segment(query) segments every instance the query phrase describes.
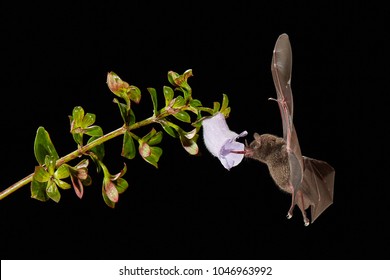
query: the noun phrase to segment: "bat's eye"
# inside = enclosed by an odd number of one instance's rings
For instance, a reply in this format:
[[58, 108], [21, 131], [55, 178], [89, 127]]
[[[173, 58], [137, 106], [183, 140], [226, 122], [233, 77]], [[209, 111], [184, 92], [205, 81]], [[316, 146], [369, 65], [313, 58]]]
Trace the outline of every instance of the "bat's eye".
[[258, 149], [261, 145], [260, 142], [259, 142], [255, 140], [256, 141], [254, 141], [250, 144], [250, 148], [254, 149]]

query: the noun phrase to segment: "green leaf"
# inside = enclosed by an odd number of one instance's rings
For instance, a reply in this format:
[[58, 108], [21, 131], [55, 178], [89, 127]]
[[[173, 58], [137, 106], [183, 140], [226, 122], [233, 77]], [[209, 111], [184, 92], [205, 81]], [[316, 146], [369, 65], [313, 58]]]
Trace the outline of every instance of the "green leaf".
[[191, 89], [187, 82], [188, 78], [192, 76], [193, 76], [192, 71], [190, 68], [189, 70], [187, 70], [181, 75], [178, 74], [178, 73], [171, 71], [168, 72], [168, 79], [171, 84], [175, 86], [178, 86], [184, 90], [183, 92], [185, 95], [186, 100], [191, 94]]
[[104, 190], [102, 192], [103, 199], [106, 204], [107, 205], [112, 208], [115, 208], [115, 203], [110, 200], [106, 194]]
[[47, 168], [47, 172], [51, 175], [53, 175], [55, 171], [56, 165], [56, 161], [53, 156], [51, 156], [47, 155], [45, 158], [45, 164]]
[[154, 115], [157, 115], [158, 113], [158, 108], [157, 93], [155, 89], [153, 88], [147, 88], [147, 89], [149, 92], [150, 93], [153, 105], [153, 109]]
[[177, 88], [174, 89], [182, 91], [184, 95], [184, 99], [187, 100], [191, 98], [191, 88], [187, 82], [188, 78], [192, 76], [192, 70], [190, 69], [186, 71], [181, 75], [178, 74], [178, 73], [171, 71], [168, 72], [168, 81]]
[[68, 183], [64, 181], [58, 179], [54, 179], [55, 182], [58, 187], [60, 187], [60, 188], [65, 190], [66, 189], [70, 189], [71, 187], [72, 186]]
[[189, 69], [185, 71], [182, 76], [183, 76], [184, 80], [187, 81], [189, 77], [192, 77], [193, 76], [192, 69]]
[[128, 94], [130, 99], [131, 100], [137, 104], [140, 102], [141, 98], [141, 92], [139, 88], [135, 86], [130, 86], [128, 90]]
[[174, 92], [172, 88], [168, 86], [164, 86], [163, 89], [165, 100], [165, 106], [168, 106], [171, 101], [172, 100], [174, 96]]
[[180, 75], [177, 73], [173, 71], [169, 71], [168, 74], [168, 80], [172, 85], [177, 86], [177, 83], [176, 85], [175, 81]]
[[160, 147], [152, 146], [151, 149], [151, 154], [150, 158], [151, 156], [157, 163], [159, 160], [159, 159], [161, 156], [163, 152], [163, 151]]
[[[101, 144], [95, 147], [90, 149], [90, 151], [94, 153], [98, 158], [99, 160], [103, 160], [103, 159], [105, 155], [104, 143]], [[94, 136], [92, 136], [88, 141], [87, 143], [89, 143], [99, 138], [100, 137]]]
[[80, 133], [72, 133], [73, 138], [78, 145], [82, 146], [83, 144], [83, 135]]
[[172, 107], [175, 108], [181, 107], [185, 105], [186, 101], [182, 96], [177, 96], [175, 99], [175, 101]]
[[150, 145], [155, 145], [160, 143], [162, 139], [162, 135], [163, 136], [161, 131], [157, 132], [153, 127], [150, 132], [142, 138], [142, 141], [148, 143]]
[[105, 193], [110, 201], [114, 202], [115, 203], [117, 202], [119, 198], [119, 194], [117, 189], [116, 188], [115, 184], [112, 181], [108, 181], [105, 185]]
[[163, 135], [162, 131], [159, 131], [156, 133], [149, 139], [148, 144], [152, 146], [155, 145], [159, 144], [161, 142]]
[[61, 197], [60, 193], [55, 182], [50, 180], [47, 184], [46, 191], [47, 196], [53, 200], [54, 201], [58, 203]]
[[159, 159], [162, 154], [162, 149], [159, 147], [152, 146], [151, 148], [150, 146], [150, 155], [146, 157], [144, 157], [145, 162], [146, 161], [157, 168], [158, 168], [158, 163]]
[[201, 102], [199, 100], [195, 99], [194, 99], [190, 101], [188, 110], [194, 113], [195, 114], [199, 115], [200, 113], [200, 109], [199, 111], [198, 107], [201, 107]]
[[131, 135], [127, 130], [124, 135], [123, 142], [122, 151], [121, 155], [126, 158], [128, 159], [132, 159], [135, 157], [136, 151], [133, 139]]
[[90, 136], [92, 136], [99, 137], [103, 135], [103, 131], [100, 126], [94, 125], [95, 126], [91, 126], [84, 129], [84, 133]]
[[68, 167], [66, 165], [62, 165], [55, 171], [54, 176], [57, 179], [63, 179], [69, 177], [70, 173]]
[[180, 138], [181, 140], [182, 145], [185, 150], [191, 155], [197, 155], [199, 151], [199, 149], [197, 144], [194, 140], [185, 138]]
[[198, 107], [203, 105], [202, 104], [200, 100], [196, 99], [192, 99], [190, 102], [190, 105], [194, 107]]
[[219, 111], [220, 107], [220, 103], [218, 102], [214, 102], [213, 105], [213, 114], [215, 114]]
[[127, 124], [130, 125], [134, 124], [136, 121], [135, 115], [132, 109], [130, 108], [128, 111], [128, 118], [129, 120]]
[[81, 126], [82, 128], [86, 128], [90, 126], [94, 123], [96, 119], [96, 115], [91, 113], [87, 113], [84, 117], [82, 121]]
[[126, 180], [122, 178], [118, 178], [116, 182], [116, 187], [119, 194], [123, 193], [128, 187], [129, 186], [127, 181]]
[[84, 117], [84, 109], [80, 106], [75, 106], [72, 113], [73, 120], [75, 124], [76, 127], [80, 127], [83, 119]]
[[129, 110], [126, 104], [119, 102], [119, 100], [115, 98], [114, 98], [113, 102], [118, 104], [121, 116], [123, 120], [126, 125], [131, 125], [135, 123], [135, 116], [133, 110], [130, 108]]
[[45, 157], [48, 155], [53, 156], [55, 160], [59, 159], [59, 157], [47, 131], [43, 127], [39, 127], [37, 131], [34, 143], [34, 153], [37, 160], [40, 165], [43, 165], [45, 161]]
[[169, 125], [163, 121], [160, 122], [160, 123], [163, 128], [168, 134], [174, 138], [176, 138], [178, 135], [177, 131]]
[[107, 76], [107, 84], [109, 88], [113, 93], [119, 97], [126, 99], [124, 100], [128, 99], [127, 95], [123, 94], [129, 90], [130, 86], [127, 82], [121, 80], [121, 79], [118, 75], [113, 72], [109, 72]]
[[127, 166], [124, 162], [124, 166], [120, 172], [116, 174], [112, 175], [110, 175], [110, 179], [113, 181], [115, 181], [119, 178], [123, 176], [127, 171]]
[[231, 109], [232, 108], [228, 107], [222, 111], [221, 112], [225, 117], [226, 118], [229, 116]]
[[190, 139], [194, 139], [194, 138], [197, 134], [197, 133], [199, 130], [199, 128], [194, 128], [194, 129], [190, 131], [183, 134], [186, 138]]
[[152, 136], [154, 136], [156, 133], [156, 131], [153, 127], [150, 132], [143, 137], [142, 136], [142, 141], [148, 143]]
[[162, 153], [162, 149], [158, 147], [148, 145], [146, 142], [140, 141], [139, 140], [140, 145], [139, 148], [139, 152], [142, 157], [144, 160], [157, 168], [158, 168], [158, 164], [157, 163]]
[[225, 94], [223, 94], [222, 107], [221, 105], [220, 111], [225, 117], [226, 119], [229, 116], [231, 108], [229, 106], [228, 108], [229, 99], [228, 101], [228, 96]]
[[192, 71], [191, 69], [187, 70], [186, 70], [181, 77], [182, 77], [182, 80], [180, 82], [180, 87], [182, 87], [184, 89], [183, 94], [184, 92], [184, 97], [186, 100], [190, 98], [191, 98], [192, 92], [192, 90], [187, 81], [189, 77], [193, 76]]
[[227, 95], [225, 94], [223, 94], [223, 96], [222, 105], [220, 110], [221, 112], [225, 110], [227, 107], [228, 109], [229, 100]]
[[175, 118], [179, 120], [187, 123], [191, 123], [191, 118], [189, 114], [187, 112], [183, 111], [180, 111], [173, 115]]
[[120, 111], [121, 116], [124, 122], [125, 123], [127, 124], [129, 120], [128, 119], [127, 109], [127, 105], [123, 103], [122, 103], [116, 98], [114, 98], [113, 101], [115, 103], [117, 103]]
[[193, 133], [193, 131], [189, 132], [191, 133], [186, 133], [186, 132], [180, 129], [178, 132], [179, 132], [180, 140], [183, 147], [190, 155], [194, 155], [198, 154], [199, 150], [198, 146], [196, 142], [196, 137], [192, 135]]
[[89, 164], [89, 160], [88, 159], [84, 159], [80, 161], [75, 167], [80, 168], [87, 168]]
[[35, 169], [34, 176], [33, 174], [33, 179], [41, 183], [47, 182], [50, 179], [51, 175], [46, 171], [44, 167], [40, 166], [36, 166]]
[[151, 148], [147, 143], [143, 141], [139, 141], [139, 153], [144, 159], [149, 156], [150, 156], [151, 152]]
[[43, 182], [39, 182], [33, 178], [33, 179], [30, 186], [31, 190], [31, 197], [40, 201], [42, 201], [44, 202], [49, 200], [49, 198], [46, 193], [47, 182], [41, 183]]

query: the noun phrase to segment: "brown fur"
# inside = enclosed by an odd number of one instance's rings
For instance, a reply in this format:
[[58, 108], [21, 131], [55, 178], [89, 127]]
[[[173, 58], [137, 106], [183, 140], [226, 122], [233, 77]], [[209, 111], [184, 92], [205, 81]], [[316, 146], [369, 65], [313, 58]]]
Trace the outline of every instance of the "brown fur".
[[277, 185], [284, 191], [291, 193], [292, 191], [289, 185], [290, 167], [289, 167], [287, 150], [286, 149], [286, 142], [282, 138], [269, 134], [264, 134], [260, 135], [256, 133], [254, 135], [255, 140], [252, 141], [248, 147], [246, 147], [246, 157], [248, 157], [259, 161], [265, 163], [268, 167], [271, 176]]

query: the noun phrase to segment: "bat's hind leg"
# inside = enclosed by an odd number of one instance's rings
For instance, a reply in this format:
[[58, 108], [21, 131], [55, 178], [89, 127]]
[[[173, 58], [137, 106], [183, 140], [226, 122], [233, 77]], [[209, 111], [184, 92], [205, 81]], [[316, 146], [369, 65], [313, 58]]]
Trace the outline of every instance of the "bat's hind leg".
[[[292, 194], [292, 198], [291, 205], [289, 209], [286, 217], [288, 218], [286, 219], [291, 219], [293, 215], [293, 211], [295, 207], [295, 206], [297, 203], [302, 213], [303, 218], [304, 222], [304, 225], [307, 226], [310, 224], [310, 220], [307, 217], [305, 209], [303, 195], [301, 191], [296, 192], [296, 194], [293, 190]], [[296, 200], [297, 198], [297, 202]]]
[[303, 217], [305, 227], [306, 225], [307, 227], [310, 223], [310, 220], [308, 219], [306, 215], [306, 211], [302, 209], [301, 210]]
[[307, 226], [310, 224], [310, 220], [307, 217], [307, 215], [305, 209], [304, 200], [303, 195], [301, 191], [298, 191], [297, 194], [297, 198], [299, 201], [298, 206], [300, 209], [303, 217], [304, 225]]
[[293, 205], [292, 203], [291, 205], [286, 216], [287, 219], [291, 219], [293, 216], [293, 211], [295, 207], [294, 203]]
[[291, 205], [286, 216], [288, 218], [286, 219], [291, 219], [293, 215], [293, 211], [295, 207], [295, 193], [296, 192], [292, 191], [292, 198]]

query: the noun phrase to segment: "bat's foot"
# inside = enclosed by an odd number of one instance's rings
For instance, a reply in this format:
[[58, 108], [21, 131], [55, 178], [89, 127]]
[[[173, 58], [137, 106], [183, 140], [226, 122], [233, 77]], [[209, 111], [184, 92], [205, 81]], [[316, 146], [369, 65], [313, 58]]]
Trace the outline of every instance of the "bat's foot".
[[304, 225], [307, 226], [311, 223], [310, 222], [309, 219], [305, 217], [304, 220]]
[[292, 213], [288, 212], [286, 216], [287, 219], [291, 219], [293, 217]]

